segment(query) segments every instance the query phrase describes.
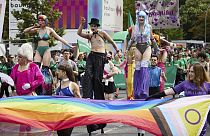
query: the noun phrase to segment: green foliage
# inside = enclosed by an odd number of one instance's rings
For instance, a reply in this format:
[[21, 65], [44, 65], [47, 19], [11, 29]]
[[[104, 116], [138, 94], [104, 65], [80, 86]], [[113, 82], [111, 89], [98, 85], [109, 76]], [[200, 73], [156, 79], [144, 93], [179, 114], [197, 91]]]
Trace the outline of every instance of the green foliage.
[[[25, 39], [29, 39], [24, 42], [34, 42], [36, 43], [37, 41], [35, 37], [37, 36], [35, 35], [34, 35], [23, 33], [23, 31], [24, 29], [33, 25], [38, 22], [37, 21], [38, 15], [43, 14], [47, 16], [49, 21], [49, 24], [47, 25], [51, 26], [50, 22], [54, 22], [55, 21], [61, 16], [61, 12], [52, 8], [57, 2], [57, 0], [20, 0], [22, 5], [23, 6], [28, 8], [23, 8], [22, 11], [13, 11], [12, 13], [14, 17], [18, 20], [18, 26], [19, 32], [16, 37], [16, 38]], [[55, 31], [61, 36], [65, 35], [64, 34], [64, 29], [56, 29]], [[52, 46], [56, 45], [55, 43], [55, 39], [51, 38], [50, 41], [50, 46]], [[15, 39], [14, 40], [15, 42]]]
[[[205, 34], [204, 36], [205, 30], [205, 20], [207, 9], [207, 8], [209, 9], [208, 5], [210, 4], [210, 0], [186, 0], [185, 5], [183, 5], [180, 7], [181, 23], [184, 30], [184, 35], [185, 39], [191, 39], [200, 40], [204, 40]], [[210, 15], [208, 11], [207, 17], [207, 26], [209, 26], [208, 20], [210, 20]], [[206, 39], [209, 39], [210, 37], [210, 33], [207, 34], [208, 38]], [[208, 30], [206, 31], [208, 32], [210, 31], [210, 27], [207, 27]]]
[[129, 26], [128, 23], [128, 13], [130, 12], [134, 23], [135, 23], [135, 19], [134, 21], [135, 17], [135, 4], [134, 6], [135, 0], [123, 0], [123, 30], [127, 30]]

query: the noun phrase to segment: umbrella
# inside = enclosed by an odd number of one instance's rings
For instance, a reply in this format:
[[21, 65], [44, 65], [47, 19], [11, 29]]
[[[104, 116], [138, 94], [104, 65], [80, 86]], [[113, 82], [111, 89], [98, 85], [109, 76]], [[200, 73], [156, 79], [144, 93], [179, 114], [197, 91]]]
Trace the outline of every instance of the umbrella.
[[114, 33], [113, 38], [114, 41], [125, 41], [126, 37], [128, 33], [127, 31], [120, 31], [122, 32], [118, 32]]
[[0, 72], [0, 76], [1, 80], [7, 83], [12, 86], [14, 86], [14, 82], [12, 78], [9, 76], [5, 74]]

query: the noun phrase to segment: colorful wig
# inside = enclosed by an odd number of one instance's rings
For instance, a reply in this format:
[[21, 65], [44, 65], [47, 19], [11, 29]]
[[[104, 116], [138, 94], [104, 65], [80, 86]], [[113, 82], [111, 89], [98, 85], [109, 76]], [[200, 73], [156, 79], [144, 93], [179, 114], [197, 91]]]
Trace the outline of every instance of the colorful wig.
[[[142, 10], [136, 10], [136, 22], [135, 26], [134, 35], [133, 34], [135, 42], [137, 40], [136, 37], [139, 33], [142, 33], [143, 35], [147, 35], [148, 37], [147, 38], [148, 42], [150, 38], [151, 26], [149, 23], [148, 18], [148, 16], [146, 12]], [[144, 17], [144, 24], [143, 24], [145, 29], [144, 30], [143, 32], [140, 31], [140, 25], [142, 24], [139, 24], [139, 17], [142, 16]]]
[[39, 15], [38, 18], [39, 19], [37, 20], [42, 19], [44, 20], [46, 25], [47, 25], [49, 21], [48, 20], [47, 16], [43, 15]]

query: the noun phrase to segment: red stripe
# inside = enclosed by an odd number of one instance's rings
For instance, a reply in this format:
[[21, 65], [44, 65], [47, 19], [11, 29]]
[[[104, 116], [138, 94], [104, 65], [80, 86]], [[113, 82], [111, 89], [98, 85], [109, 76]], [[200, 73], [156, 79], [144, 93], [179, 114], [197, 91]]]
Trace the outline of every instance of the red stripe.
[[151, 133], [158, 136], [161, 136], [162, 134], [156, 122], [152, 122], [148, 120], [139, 118], [133, 116], [125, 115], [102, 115], [84, 116], [76, 118], [71, 118], [64, 121], [52, 122], [42, 122], [34, 120], [29, 120], [18, 118], [14, 116], [7, 116], [0, 114], [0, 122], [5, 122], [18, 124], [29, 125], [33, 127], [40, 128], [48, 130], [58, 130], [71, 127], [87, 125], [92, 124], [111, 123], [121, 123], [125, 124], [142, 129]]

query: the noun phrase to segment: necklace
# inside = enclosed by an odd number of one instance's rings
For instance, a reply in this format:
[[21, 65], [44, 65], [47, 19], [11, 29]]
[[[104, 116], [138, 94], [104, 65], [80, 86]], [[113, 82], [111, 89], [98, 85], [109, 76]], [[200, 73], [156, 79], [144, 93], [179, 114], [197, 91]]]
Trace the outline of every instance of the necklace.
[[70, 80], [67, 78], [63, 79], [62, 82], [65, 82]]

